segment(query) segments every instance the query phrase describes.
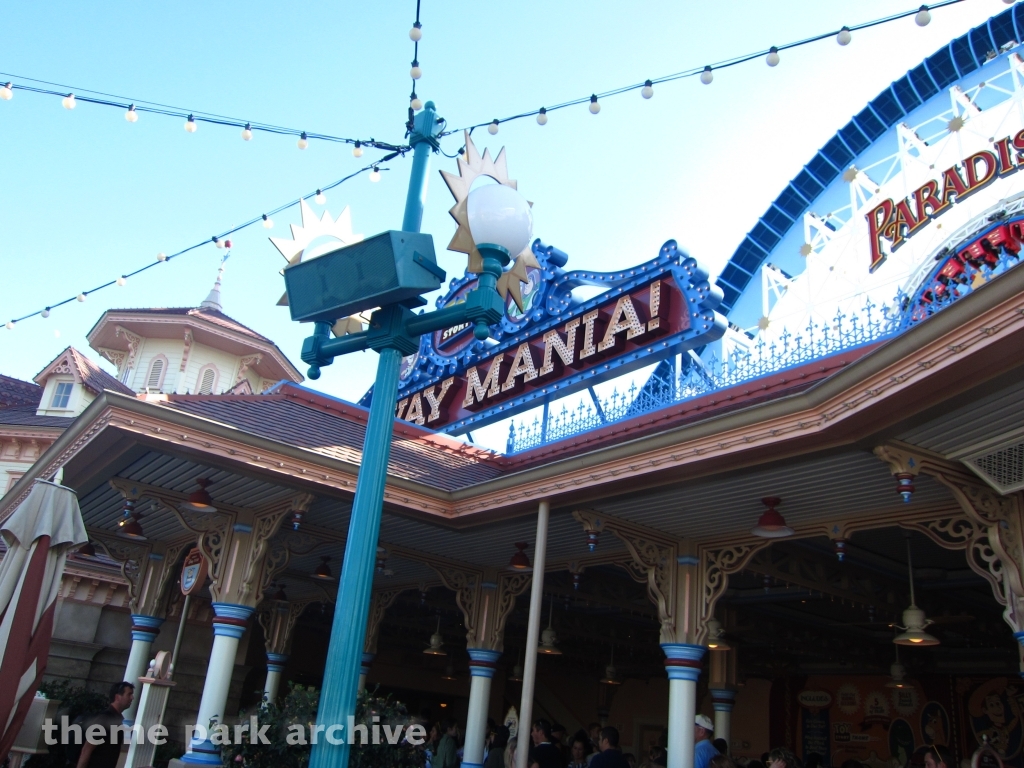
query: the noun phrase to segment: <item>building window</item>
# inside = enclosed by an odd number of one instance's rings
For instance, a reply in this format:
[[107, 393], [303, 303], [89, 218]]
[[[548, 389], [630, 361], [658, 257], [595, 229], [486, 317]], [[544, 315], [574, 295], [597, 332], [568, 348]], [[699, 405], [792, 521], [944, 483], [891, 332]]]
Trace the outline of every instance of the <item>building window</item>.
[[8, 472], [9, 477], [9, 481], [5, 492], [10, 491], [18, 481], [23, 475], [23, 473]]
[[146, 389], [160, 391], [162, 386], [165, 368], [166, 368], [166, 360], [162, 355], [153, 359], [151, 363], [146, 383]]
[[51, 408], [56, 409], [67, 409], [73, 386], [73, 382], [59, 382], [56, 386], [51, 403]]
[[201, 369], [199, 375], [198, 394], [212, 394], [217, 384], [217, 370], [212, 366], [208, 366]]

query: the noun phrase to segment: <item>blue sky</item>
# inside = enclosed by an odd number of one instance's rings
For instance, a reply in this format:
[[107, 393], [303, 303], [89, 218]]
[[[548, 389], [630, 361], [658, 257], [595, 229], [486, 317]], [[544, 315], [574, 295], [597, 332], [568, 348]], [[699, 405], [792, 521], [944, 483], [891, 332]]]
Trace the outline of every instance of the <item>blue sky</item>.
[[[580, 106], [551, 114], [544, 128], [529, 119], [503, 125], [497, 137], [476, 131], [478, 147], [507, 148], [510, 174], [534, 205], [535, 234], [569, 253], [569, 267], [610, 270], [649, 260], [665, 240], [675, 238], [715, 274], [780, 189], [830, 136], [882, 88], [946, 42], [1007, 7], [1001, 0], [968, 0], [934, 12], [931, 25], [919, 29], [910, 18], [857, 33], [847, 48], [830, 39], [783, 54], [774, 70], [759, 60], [719, 72], [709, 87], [692, 78], [658, 86], [649, 102], [634, 92], [605, 100], [599, 116]], [[144, 115], [133, 125], [116, 109], [83, 104], [67, 112], [56, 98], [20, 92], [0, 107], [0, 320], [17, 317], [136, 269], [162, 252], [174, 252], [346, 175], [376, 156], [370, 150], [358, 161], [344, 145], [316, 142], [300, 153], [293, 138], [263, 134], [243, 143], [237, 128], [205, 125], [189, 135], [178, 118]], [[100, 3], [15, 4], [5, 8], [0, 71], [303, 130], [401, 143], [408, 95], [415, 0], [369, 4], [304, 2]], [[505, 116], [724, 59], [909, 9], [914, 4], [870, 0], [737, 0], [622, 3], [517, 2], [500, 3], [422, 0], [421, 92], [454, 127]], [[105, 308], [196, 305], [207, 295], [223, 252], [208, 245], [148, 273], [0, 333], [0, 373], [29, 379], [68, 344], [88, 351], [85, 335]], [[225, 312], [275, 340], [294, 362], [308, 327], [292, 323], [276, 302], [283, 289], [281, 258], [258, 226], [236, 236], [224, 283]], [[366, 235], [400, 227], [410, 161], [397, 159], [377, 185], [362, 176], [328, 193], [327, 209], [334, 215], [351, 205], [355, 231]], [[450, 277], [463, 272], [466, 257], [443, 250], [455, 228], [447, 213], [452, 201], [436, 170], [455, 170], [454, 161], [435, 156], [424, 224]], [[356, 400], [372, 381], [376, 355], [365, 352], [335, 363], [313, 387]], [[277, 237], [299, 218], [297, 208], [275, 216]], [[462, 142], [454, 136], [443, 147], [453, 154]]]

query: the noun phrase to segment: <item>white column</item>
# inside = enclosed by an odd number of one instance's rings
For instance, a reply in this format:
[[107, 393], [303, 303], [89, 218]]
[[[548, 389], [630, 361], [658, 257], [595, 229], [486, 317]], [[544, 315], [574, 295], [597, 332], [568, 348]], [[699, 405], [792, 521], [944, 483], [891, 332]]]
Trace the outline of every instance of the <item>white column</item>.
[[497, 662], [501, 655], [499, 651], [469, 648], [471, 681], [463, 759], [462, 766], [466, 768], [482, 768], [484, 759], [484, 746], [492, 678], [495, 673]]
[[731, 754], [731, 715], [734, 705], [736, 692], [730, 689], [722, 689], [714, 688], [709, 690], [712, 697], [712, 701], [715, 714], [715, 724], [714, 737], [723, 739], [730, 745], [729, 750]]
[[533, 699], [542, 608], [544, 574], [546, 562], [546, 550], [550, 505], [547, 500], [542, 500], [539, 505], [535, 551], [533, 563], [533, 572], [523, 679], [516, 758], [517, 768], [527, 768], [527, 762], [531, 737]]
[[663, 643], [662, 648], [666, 656], [665, 664], [669, 679], [669, 699], [667, 768], [694, 768], [694, 735], [697, 682], [701, 668], [701, 660], [705, 653], [705, 647], [698, 645]]
[[376, 653], [364, 652], [362, 656], [362, 660], [358, 682], [358, 691], [361, 692], [365, 690], [366, 681], [370, 667], [375, 657]]
[[264, 690], [264, 698], [269, 702], [274, 702], [277, 698], [281, 680], [289, 657], [283, 654], [278, 654], [267, 652], [267, 675]]
[[131, 706], [122, 713], [124, 725], [133, 725], [141, 692], [139, 678], [145, 675], [152, 657], [151, 652], [153, 643], [165, 619], [141, 614], [132, 614], [132, 643], [124, 675], [123, 680], [136, 686], [136, 695]]
[[[251, 607], [227, 603], [212, 603], [216, 616], [214, 620], [214, 638], [201, 702], [195, 724], [208, 730], [211, 720], [222, 722], [225, 716], [225, 709], [239, 641], [244, 634], [249, 619], [255, 610]], [[181, 758], [182, 763], [210, 766], [221, 766], [221, 748], [212, 743], [207, 732], [205, 739], [200, 739], [201, 732], [192, 737], [187, 753]]]

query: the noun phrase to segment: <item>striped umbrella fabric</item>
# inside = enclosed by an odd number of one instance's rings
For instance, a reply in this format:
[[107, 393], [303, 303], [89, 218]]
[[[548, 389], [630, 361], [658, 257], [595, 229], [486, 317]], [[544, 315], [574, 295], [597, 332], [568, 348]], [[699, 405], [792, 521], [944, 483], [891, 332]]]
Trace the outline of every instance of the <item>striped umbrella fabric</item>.
[[0, 533], [8, 549], [0, 567], [0, 727], [0, 758], [8, 753], [21, 728], [45, 669], [53, 628], [56, 600], [68, 550], [85, 543], [88, 539], [76, 496], [70, 488], [37, 479], [30, 493], [0, 528]]

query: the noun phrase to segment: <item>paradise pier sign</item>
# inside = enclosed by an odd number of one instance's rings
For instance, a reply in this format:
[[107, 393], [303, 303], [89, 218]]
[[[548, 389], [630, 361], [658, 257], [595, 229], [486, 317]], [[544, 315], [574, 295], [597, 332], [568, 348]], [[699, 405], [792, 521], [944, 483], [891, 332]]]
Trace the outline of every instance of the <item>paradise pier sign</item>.
[[[715, 311], [722, 298], [721, 290], [708, 280], [708, 274], [672, 240], [667, 242], [654, 260], [614, 274], [564, 270], [568, 255], [537, 240], [531, 246], [538, 266], [529, 268], [520, 308], [509, 295], [504, 318], [487, 342], [475, 340], [471, 326], [449, 328], [423, 337], [418, 353], [404, 359], [395, 416], [443, 432], [458, 433], [491, 423], [722, 337], [727, 321]], [[476, 284], [476, 275], [468, 275], [452, 282], [448, 294], [437, 302], [440, 308], [461, 301]], [[607, 290], [585, 301], [573, 300], [573, 290], [583, 286], [600, 286]]]

